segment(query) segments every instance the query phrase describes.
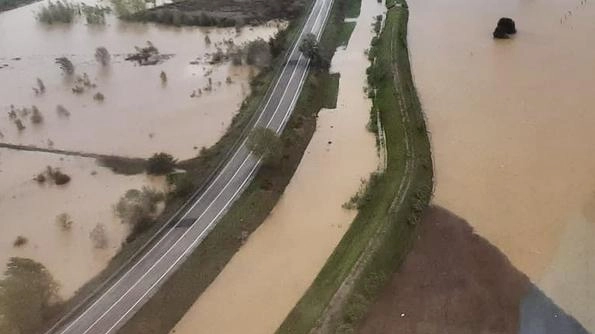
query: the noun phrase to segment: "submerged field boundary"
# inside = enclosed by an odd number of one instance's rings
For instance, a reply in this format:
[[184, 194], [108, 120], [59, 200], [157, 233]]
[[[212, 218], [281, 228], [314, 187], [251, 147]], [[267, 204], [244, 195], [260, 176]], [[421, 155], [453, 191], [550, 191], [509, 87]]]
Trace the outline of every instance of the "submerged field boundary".
[[423, 112], [414, 86], [410, 67], [407, 40], [408, 7], [404, 1], [397, 3], [388, 3], [384, 27], [379, 35], [373, 39], [369, 57], [372, 64], [367, 72], [373, 101], [370, 122], [382, 124], [375, 129], [379, 134], [381, 130], [386, 144], [386, 169], [372, 176], [357, 215], [351, 226], [310, 287], [279, 328], [276, 334], [299, 333], [353, 333], [380, 291], [397, 269], [410, 249], [416, 226], [431, 197], [433, 176], [430, 146]]

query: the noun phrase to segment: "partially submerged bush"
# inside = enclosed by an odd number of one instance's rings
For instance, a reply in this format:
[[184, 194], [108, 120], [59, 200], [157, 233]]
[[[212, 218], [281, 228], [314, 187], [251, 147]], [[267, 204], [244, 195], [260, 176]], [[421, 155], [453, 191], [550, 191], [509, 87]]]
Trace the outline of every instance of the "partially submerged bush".
[[52, 168], [51, 166], [47, 166], [45, 172], [39, 174], [35, 177], [35, 181], [39, 183], [43, 183], [48, 179], [53, 181], [57, 185], [63, 185], [68, 183], [72, 179], [68, 175], [63, 173], [57, 168]]
[[150, 158], [148, 160], [146, 168], [147, 173], [151, 175], [162, 175], [166, 174], [170, 172], [174, 169], [176, 162], [172, 155], [162, 152], [160, 153], [156, 153]]
[[70, 112], [62, 105], [57, 105], [56, 107], [56, 111], [59, 116], [68, 117], [70, 116]]
[[161, 81], [162, 85], [165, 85], [167, 82], [167, 76], [165, 72], [163, 71], [161, 71], [160, 76]]
[[3, 330], [2, 333], [19, 333], [23, 334], [39, 332], [44, 319], [48, 319], [52, 313], [52, 309], [59, 301], [58, 293], [59, 285], [43, 265], [30, 259], [14, 257], [8, 261], [4, 275], [0, 281], [0, 310], [2, 310], [2, 317], [0, 317], [0, 326]]
[[59, 23], [71, 23], [74, 19], [78, 12], [78, 7], [72, 4], [67, 1], [63, 1], [59, 0], [55, 2], [50, 0], [47, 5], [42, 6], [40, 11], [37, 15], [37, 19], [41, 22], [48, 24]]
[[94, 94], [93, 98], [95, 101], [102, 102], [105, 100], [105, 96], [100, 92], [96, 92], [98, 93]]
[[97, 47], [95, 53], [95, 58], [97, 62], [104, 66], [106, 66], [110, 63], [111, 59], [111, 56], [108, 50], [104, 47]]
[[16, 247], [21, 247], [27, 244], [28, 243], [28, 239], [26, 237], [22, 236], [17, 236], [17, 237], [13, 243], [13, 246]]
[[63, 73], [67, 75], [73, 75], [75, 70], [73, 63], [66, 57], [58, 57], [60, 58], [56, 58], [55, 63], [58, 64]]
[[46, 88], [43, 82], [40, 78], [37, 78], [36, 81], [37, 87], [34, 87], [33, 89], [36, 95], [42, 95], [45, 93], [46, 89]]
[[272, 56], [269, 43], [260, 38], [248, 43], [245, 48], [246, 60], [247, 65], [253, 65], [262, 68], [267, 67], [271, 64]]
[[39, 110], [36, 106], [32, 106], [32, 113], [30, 118], [32, 123], [35, 124], [41, 124], [43, 121], [43, 116]]
[[72, 228], [73, 222], [70, 216], [66, 213], [63, 213], [56, 216], [55, 222], [62, 231], [68, 231]]
[[89, 234], [89, 237], [92, 242], [94, 248], [101, 249], [105, 249], [108, 245], [108, 239], [107, 234], [105, 230], [105, 226], [103, 224], [99, 223], [98, 223]]
[[83, 3], [81, 5], [81, 11], [85, 18], [88, 24], [100, 25], [105, 24], [105, 14], [111, 11], [110, 7], [96, 5], [94, 6], [90, 6]]
[[128, 190], [115, 206], [115, 213], [122, 221], [122, 222], [135, 228], [138, 225], [144, 225], [152, 223], [157, 210], [157, 204], [164, 200], [164, 194], [143, 186], [142, 190], [132, 189]]
[[135, 13], [143, 11], [146, 9], [146, 4], [145, 0], [110, 0], [118, 17], [127, 17]]

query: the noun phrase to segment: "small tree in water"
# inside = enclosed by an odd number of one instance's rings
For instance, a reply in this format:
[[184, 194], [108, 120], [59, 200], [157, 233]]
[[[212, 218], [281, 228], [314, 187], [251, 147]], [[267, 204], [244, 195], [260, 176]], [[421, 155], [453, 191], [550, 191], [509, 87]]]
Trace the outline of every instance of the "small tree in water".
[[257, 127], [251, 131], [248, 137], [247, 146], [253, 154], [260, 158], [262, 158], [265, 164], [269, 165], [274, 164], [280, 160], [282, 152], [282, 145], [281, 140], [274, 130], [262, 127]]
[[58, 57], [60, 58], [56, 58], [55, 63], [58, 64], [63, 73], [67, 75], [73, 75], [75, 71], [75, 69], [73, 63], [66, 57]]
[[172, 155], [166, 153], [160, 152], [155, 154], [150, 158], [148, 160], [146, 169], [148, 174], [155, 175], [163, 175], [168, 173], [172, 171], [175, 166], [176, 161]]
[[0, 281], [0, 309], [2, 312], [0, 319], [0, 329], [2, 333], [33, 333], [38, 332], [42, 324], [42, 321], [50, 316], [51, 306], [59, 301], [58, 292], [59, 286], [45, 267], [41, 264], [30, 259], [14, 257], [8, 261], [6, 270], [3, 277]]
[[162, 85], [166, 85], [167, 81], [167, 76], [165, 72], [163, 71], [161, 71], [160, 76], [161, 81]]
[[105, 47], [97, 47], [96, 50], [95, 54], [95, 58], [97, 62], [104, 66], [106, 66], [110, 63], [111, 57], [110, 53], [108, 51]]

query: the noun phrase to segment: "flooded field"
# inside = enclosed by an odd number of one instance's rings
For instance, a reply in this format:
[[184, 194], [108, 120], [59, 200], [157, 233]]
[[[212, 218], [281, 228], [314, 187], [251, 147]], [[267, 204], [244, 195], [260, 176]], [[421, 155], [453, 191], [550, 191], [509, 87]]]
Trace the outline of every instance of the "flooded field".
[[[269, 39], [284, 23], [273, 22], [257, 27], [244, 27], [239, 32], [232, 28], [177, 28], [151, 24], [121, 22], [112, 15], [108, 16], [105, 25], [95, 26], [87, 25], [82, 17], [70, 25], [61, 24], [47, 25], [37, 22], [35, 15], [46, 1], [0, 13], [0, 142], [94, 153], [141, 157], [164, 151], [179, 159], [195, 157], [202, 147], [214, 144], [224, 132], [245, 97], [250, 93], [249, 80], [258, 70], [246, 65], [234, 66], [229, 61], [210, 65], [208, 56], [220, 48], [225, 50], [230, 39], [237, 45], [259, 38]], [[0, 149], [0, 269], [11, 256], [27, 257], [43, 263], [62, 285], [60, 295], [67, 297], [102, 269], [119, 248], [129, 231], [114, 214], [113, 206], [128, 189], [140, 189], [145, 186], [164, 190], [164, 178], [150, 178], [145, 175], [126, 176], [113, 174], [110, 170], [98, 166], [93, 159]], [[135, 51], [135, 46], [146, 47], [149, 40], [167, 59], [155, 65], [143, 66], [123, 59]], [[65, 186], [41, 185], [32, 179], [47, 167], [59, 168], [73, 179]], [[95, 249], [88, 235], [97, 224], [104, 224], [108, 243], [105, 249]], [[69, 57], [76, 72], [71, 76], [65, 75], [55, 63], [56, 57]], [[95, 60], [95, 49], [104, 46], [111, 55], [110, 65], [102, 66]], [[61, 213], [67, 213], [73, 224], [70, 230], [62, 231], [55, 221]], [[82, 92], [74, 93], [77, 77], [89, 79]], [[39, 110], [42, 120], [33, 121], [33, 105]], [[13, 246], [19, 235], [28, 240], [23, 246]], [[38, 77], [43, 83], [46, 92], [36, 93]], [[24, 129], [17, 129], [15, 119], [21, 119]], [[104, 95], [103, 102], [93, 98], [98, 92]], [[167, 75], [166, 83], [161, 78], [162, 70]]]
[[279, 202], [265, 222], [253, 233], [245, 244], [172, 331], [177, 334], [195, 334], [197, 327], [206, 333], [247, 334], [273, 333], [309, 286], [349, 226], [356, 213], [340, 207], [359, 189], [361, 179], [365, 178], [377, 168], [379, 161], [376, 151], [373, 135], [366, 130], [371, 104], [362, 92], [366, 82], [365, 70], [369, 63], [363, 51], [368, 48], [373, 34], [371, 27], [375, 15], [382, 11], [383, 5], [371, 0], [364, 0], [361, 14], [347, 48], [338, 51], [333, 59], [332, 70], [341, 73], [337, 109], [332, 110], [322, 110], [319, 114], [316, 131], [297, 170]]
[[[590, 330], [595, 332], [595, 209], [595, 157], [590, 153], [593, 149], [593, 92], [595, 48], [590, 42], [595, 25], [595, 5], [589, 1], [560, 0], [547, 2], [524, 1], [410, 0], [409, 42], [415, 81], [428, 119], [435, 162], [436, 187], [435, 202], [467, 220], [479, 234], [495, 245], [548, 296]], [[509, 40], [493, 40], [491, 35], [500, 16], [516, 19], [518, 34]]]
[[[15, 151], [0, 149], [0, 222], [1, 226], [0, 241], [0, 263], [3, 267], [9, 257], [15, 256], [31, 258], [44, 264], [61, 285], [60, 295], [67, 298], [79, 287], [100, 271], [117, 251], [128, 232], [128, 227], [120, 222], [116, 217], [112, 207], [128, 189], [140, 189], [145, 185], [162, 191], [165, 183], [162, 177], [150, 179], [147, 175], [125, 176], [113, 174], [109, 169], [97, 166], [94, 159], [74, 157], [63, 157], [51, 154]], [[60, 170], [71, 177], [71, 181], [66, 185], [38, 184], [33, 178], [49, 165]], [[98, 223], [106, 227], [107, 247], [103, 249], [96, 249], [89, 235]], [[72, 225], [68, 230], [62, 229], [55, 219], [64, 212], [69, 215]], [[13, 244], [19, 235], [29, 240], [25, 244], [16, 248]]]
[[[201, 147], [212, 145], [224, 132], [249, 90], [248, 80], [253, 70], [246, 66], [232, 66], [229, 62], [214, 66], [207, 63], [206, 54], [215, 52], [218, 46], [225, 50], [222, 41], [232, 39], [237, 44], [258, 38], [269, 39], [278, 29], [278, 23], [271, 23], [265, 26], [242, 29], [238, 35], [233, 28], [222, 29], [178, 28], [158, 25], [121, 22], [110, 15], [105, 26], [88, 26], [82, 20], [70, 25], [45, 25], [36, 21], [35, 14], [44, 1], [0, 14], [0, 65], [8, 65], [0, 69], [0, 131], [3, 135], [2, 141], [42, 146], [48, 146], [48, 140], [61, 149], [144, 157], [159, 151], [165, 151], [181, 159], [195, 156]], [[19, 132], [6, 115], [12, 103], [16, 108], [37, 106], [45, 118], [43, 124], [29, 127]], [[134, 46], [144, 47], [149, 40], [161, 53], [173, 56], [157, 65], [139, 66], [134, 62], [124, 60], [127, 54], [135, 52]], [[74, 79], [65, 77], [54, 62], [56, 57], [67, 56], [74, 63], [76, 76], [86, 74], [96, 87], [79, 94], [73, 94]], [[112, 55], [111, 65], [103, 67], [94, 59], [95, 48], [104, 46]], [[41, 78], [47, 88], [45, 94], [35, 96], [36, 78]], [[62, 105], [71, 113], [69, 118], [57, 115], [56, 105]], [[103, 102], [94, 101], [93, 96], [99, 91], [106, 97]], [[167, 83], [163, 85], [160, 78], [161, 70], [167, 74]], [[210, 42], [207, 46], [205, 38], [208, 34]], [[212, 90], [207, 90], [211, 79]], [[198, 97], [190, 97], [194, 91]], [[200, 88], [204, 94], [197, 94]]]

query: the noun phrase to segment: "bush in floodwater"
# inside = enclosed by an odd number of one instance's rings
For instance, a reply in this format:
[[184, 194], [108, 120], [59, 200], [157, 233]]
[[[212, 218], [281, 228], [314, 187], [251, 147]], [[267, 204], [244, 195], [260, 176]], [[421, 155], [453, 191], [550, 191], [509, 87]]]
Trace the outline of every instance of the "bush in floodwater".
[[60, 57], [55, 59], [55, 63], [58, 64], [63, 73], [67, 75], [73, 75], [75, 71], [75, 69], [73, 63], [66, 57]]
[[81, 11], [85, 18], [88, 24], [101, 25], [105, 24], [105, 14], [111, 12], [110, 7], [96, 5], [94, 6], [90, 6], [85, 4], [81, 4]]
[[108, 239], [107, 234], [105, 230], [105, 226], [103, 224], [99, 223], [98, 223], [89, 234], [89, 237], [92, 242], [94, 248], [100, 249], [104, 249], [107, 247], [108, 243]]
[[28, 243], [28, 239], [26, 237], [22, 236], [17, 236], [17, 237], [13, 243], [13, 246], [16, 247], [21, 247], [27, 244]]
[[38, 78], [36, 79], [37, 87], [34, 87], [33, 90], [35, 91], [35, 95], [41, 95], [45, 93], [46, 89], [46, 88], [43, 82], [40, 78]]
[[111, 56], [108, 50], [104, 47], [98, 47], [97, 49], [96, 47], [95, 57], [96, 61], [101, 64], [101, 65], [106, 66], [110, 63], [111, 59]]
[[165, 72], [163, 71], [161, 71], [160, 76], [161, 81], [162, 85], [165, 85], [167, 82], [167, 76]]
[[146, 225], [151, 223], [157, 211], [157, 204], [165, 199], [164, 194], [143, 186], [142, 190], [133, 189], [128, 190], [120, 199], [114, 208], [117, 217], [121, 219], [123, 223], [130, 225], [134, 228], [138, 225]]
[[146, 8], [146, 4], [145, 0], [110, 0], [118, 17], [126, 17], [138, 12], [144, 11]]
[[53, 168], [47, 165], [46, 170], [46, 175], [47, 175], [49, 179], [53, 180], [56, 185], [63, 185], [69, 183], [71, 179], [68, 175], [63, 173], [57, 168]]
[[163, 175], [173, 171], [174, 167], [175, 167], [176, 161], [172, 155], [162, 152], [160, 153], [155, 153], [152, 157], [148, 159], [146, 169], [147, 173], [151, 175]]
[[70, 116], [70, 112], [62, 105], [57, 105], [56, 107], [56, 111], [59, 116], [68, 117]]
[[105, 97], [101, 92], [97, 92], [93, 97], [94, 100], [99, 102], [103, 102], [105, 98]]
[[48, 24], [59, 23], [71, 23], [74, 19], [78, 12], [78, 7], [72, 4], [67, 1], [63, 1], [59, 0], [55, 2], [50, 0], [47, 5], [42, 6], [40, 11], [37, 15], [37, 19], [41, 22]]
[[26, 128], [23, 123], [20, 119], [15, 119], [14, 122], [19, 132], [23, 131]]
[[36, 106], [32, 106], [32, 113], [30, 117], [32, 123], [35, 124], [41, 124], [43, 121], [43, 116], [39, 110]]
[[55, 221], [59, 228], [63, 231], [68, 231], [72, 228], [73, 222], [69, 214], [65, 213], [62, 213], [57, 216], [56, 217]]
[[6, 266], [6, 270], [0, 281], [0, 308], [2, 312], [2, 318], [0, 318], [0, 332], [5, 333], [38, 333], [44, 320], [52, 317], [60, 300], [58, 294], [59, 285], [43, 265], [27, 258], [11, 257]]

